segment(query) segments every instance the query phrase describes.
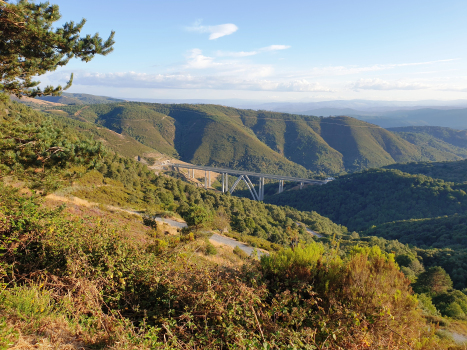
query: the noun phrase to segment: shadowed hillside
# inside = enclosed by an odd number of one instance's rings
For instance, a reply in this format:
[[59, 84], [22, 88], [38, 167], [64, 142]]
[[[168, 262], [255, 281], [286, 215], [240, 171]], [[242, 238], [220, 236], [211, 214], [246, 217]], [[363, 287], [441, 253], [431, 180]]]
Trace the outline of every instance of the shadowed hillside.
[[349, 117], [338, 117], [322, 118], [264, 111], [245, 110], [216, 105], [162, 104], [124, 102], [85, 106], [61, 106], [46, 110], [50, 113], [66, 113], [69, 117], [108, 128], [123, 136], [130, 136], [145, 145], [160, 152], [190, 163], [291, 175], [303, 177], [349, 172], [374, 167], [379, 167], [401, 162], [456, 160], [461, 158], [450, 150], [441, 150], [407, 141], [398, 135], [377, 126]]
[[401, 139], [401, 138], [386, 130], [371, 124], [347, 117], [333, 117], [320, 120], [319, 127], [319, 131], [323, 138], [331, 147], [340, 152], [343, 156], [345, 168], [349, 170], [355, 170], [373, 167], [378, 167], [397, 162], [403, 162], [419, 160], [421, 156], [417, 147]]

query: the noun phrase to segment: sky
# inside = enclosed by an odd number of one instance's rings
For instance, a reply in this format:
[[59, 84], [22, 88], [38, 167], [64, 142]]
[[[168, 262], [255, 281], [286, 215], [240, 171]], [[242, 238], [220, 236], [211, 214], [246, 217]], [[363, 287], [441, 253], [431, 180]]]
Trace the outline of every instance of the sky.
[[69, 92], [93, 94], [124, 98], [169, 99], [233, 99], [294, 102], [361, 99], [391, 101], [448, 100], [467, 99], [467, 0], [351, 1], [325, 0], [288, 1], [238, 0], [234, 1], [142, 0], [131, 2], [120, 0], [50, 0], [60, 6], [61, 22], [87, 19], [82, 34], [93, 34], [98, 31], [105, 40], [112, 29], [116, 31], [114, 51], [106, 57], [96, 56], [89, 64], [74, 59], [66, 66], [39, 78], [43, 84], [65, 84], [71, 72], [75, 74], [74, 83]]

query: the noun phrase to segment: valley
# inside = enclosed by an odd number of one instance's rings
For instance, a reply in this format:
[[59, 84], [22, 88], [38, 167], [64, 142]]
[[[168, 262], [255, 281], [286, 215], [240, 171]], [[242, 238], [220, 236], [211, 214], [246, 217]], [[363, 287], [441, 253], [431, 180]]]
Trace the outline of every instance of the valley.
[[[354, 289], [369, 270], [384, 268], [384, 273], [377, 272], [381, 290], [366, 284], [362, 292], [384, 296], [395, 282], [403, 297], [405, 307], [389, 299], [384, 302], [393, 309], [391, 325], [414, 341], [424, 340], [428, 348], [463, 342], [467, 298], [461, 291], [467, 287], [467, 250], [465, 217], [466, 203], [462, 134], [448, 130], [412, 129], [392, 132], [352, 118], [319, 118], [206, 105], [172, 105], [129, 103], [43, 107], [44, 112], [10, 101], [1, 123], [1, 205], [6, 225], [0, 227], [10, 237], [27, 237], [37, 245], [19, 245], [20, 252], [33, 250], [38, 264], [58, 266], [40, 279], [49, 291], [56, 279], [68, 283], [63, 292], [87, 282], [104, 292], [105, 297], [91, 298], [93, 304], [79, 304], [110, 327], [117, 327], [119, 317], [131, 321], [124, 332], [143, 332], [145, 338], [158, 325], [172, 324], [180, 342], [204, 344], [202, 339], [184, 333], [184, 314], [198, 328], [203, 323], [195, 316], [203, 312], [211, 330], [220, 333], [229, 342], [234, 342], [239, 331], [254, 341], [258, 335], [242, 323], [249, 319], [241, 305], [254, 294], [252, 306], [264, 328], [263, 338], [281, 348], [281, 340], [270, 332], [288, 332], [288, 323], [271, 323], [267, 315], [278, 302], [290, 305], [288, 294], [298, 280], [311, 285], [323, 300], [323, 310], [343, 299], [347, 301], [342, 312], [359, 312], [358, 319], [372, 329], [372, 343], [387, 344], [378, 336], [389, 331], [383, 326], [389, 319], [357, 305], [350, 290], [340, 288], [344, 280]], [[301, 189], [286, 181], [283, 193], [277, 194], [277, 183], [266, 181], [264, 202], [241, 198], [247, 189], [239, 187], [234, 195], [222, 194], [220, 173], [212, 173], [212, 186], [204, 190], [204, 170], [189, 176], [168, 166], [173, 163], [206, 165], [319, 179], [334, 175], [335, 179], [321, 186], [308, 185]], [[24, 255], [9, 250], [12, 241], [3, 241], [7, 268], [32, 280], [38, 266], [31, 268]], [[138, 336], [131, 338], [120, 332], [111, 336], [123, 343], [162, 347], [164, 336], [155, 336], [151, 341]], [[96, 338], [80, 336], [81, 344], [88, 346], [107, 337], [104, 328], [88, 319]], [[227, 323], [237, 328], [232, 335], [218, 319], [225, 307], [237, 310]], [[48, 310], [61, 319], [62, 334], [73, 334], [73, 326], [63, 312]], [[20, 288], [3, 295], [10, 310], [17, 306], [17, 295], [27, 292]], [[299, 307], [332, 325], [334, 314], [322, 314], [304, 304]], [[82, 293], [91, 293], [87, 288], [70, 299], [74, 316], [84, 317], [77, 308]], [[315, 333], [314, 344], [324, 344], [331, 325], [322, 333]], [[442, 325], [436, 335], [430, 335], [426, 326], [432, 321]], [[430, 287], [435, 275], [444, 279], [440, 290]], [[360, 339], [352, 317], [343, 322]], [[298, 342], [306, 338], [306, 327], [292, 337]], [[30, 315], [42, 327], [51, 318]], [[20, 231], [14, 226], [19, 217], [27, 223]], [[404, 321], [408, 307], [412, 315], [410, 328]], [[21, 324], [34, 334], [42, 334], [36, 327]], [[336, 342], [346, 345], [349, 338], [336, 336]], [[145, 315], [149, 316], [149, 328], [141, 328]], [[299, 290], [296, 297], [314, 300]], [[412, 302], [412, 288], [417, 294], [418, 305]], [[53, 300], [61, 300], [61, 292], [53, 292]], [[268, 293], [279, 295], [270, 305]], [[368, 317], [378, 318], [376, 325], [366, 321]], [[37, 301], [49, 297], [42, 293]], [[3, 311], [10, 323], [9, 311]], [[421, 144], [429, 138], [429, 146]]]
[[465, 350], [467, 346], [467, 112], [464, 32], [467, 3], [457, 0], [423, 5], [405, 1], [364, 3], [280, 2], [142, 1], [135, 5], [119, 0], [109, 3], [87, 0], [56, 3], [0, 0], [0, 145], [0, 349], [111, 350], [256, 350]]

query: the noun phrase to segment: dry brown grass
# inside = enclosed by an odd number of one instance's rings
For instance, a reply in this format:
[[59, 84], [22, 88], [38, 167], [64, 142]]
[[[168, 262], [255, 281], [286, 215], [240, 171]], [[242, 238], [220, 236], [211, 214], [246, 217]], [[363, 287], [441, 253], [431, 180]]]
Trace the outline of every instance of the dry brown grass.
[[57, 207], [64, 203], [68, 204], [63, 212], [70, 220], [89, 217], [98, 217], [115, 226], [123, 229], [123, 235], [136, 243], [146, 244], [150, 238], [148, 234], [152, 229], [144, 225], [141, 216], [135, 214], [129, 211], [123, 209], [91, 202], [77, 197], [66, 197], [52, 194], [45, 197], [44, 207], [53, 208]]
[[[65, 104], [64, 104], [53, 102], [26, 97], [22, 97], [21, 100], [21, 101], [26, 102], [35, 103], [33, 104], [44, 106], [65, 106]], [[10, 97], [11, 99], [19, 102], [20, 101], [16, 96], [12, 95]]]
[[17, 324], [14, 328], [19, 328], [20, 334], [18, 339], [11, 348], [17, 350], [42, 349], [66, 350], [71, 349], [81, 349], [85, 348], [85, 344], [77, 332], [74, 332], [69, 329], [68, 322], [65, 320], [60, 321], [56, 320], [44, 320], [42, 327], [32, 334], [22, 334], [21, 329], [27, 329], [27, 325], [21, 324]]
[[206, 256], [200, 253], [205, 259], [211, 262], [221, 266], [233, 268], [234, 267], [239, 267], [243, 265], [244, 261], [239, 257], [233, 253], [233, 248], [227, 245], [211, 240], [208, 241], [215, 246], [217, 250], [217, 255], [210, 255]]
[[87, 200], [72, 196], [70, 197], [61, 196], [54, 194], [50, 194], [46, 196], [47, 201], [48, 200], [73, 204], [80, 206], [88, 207], [98, 206], [98, 203], [95, 203], [87, 201]]

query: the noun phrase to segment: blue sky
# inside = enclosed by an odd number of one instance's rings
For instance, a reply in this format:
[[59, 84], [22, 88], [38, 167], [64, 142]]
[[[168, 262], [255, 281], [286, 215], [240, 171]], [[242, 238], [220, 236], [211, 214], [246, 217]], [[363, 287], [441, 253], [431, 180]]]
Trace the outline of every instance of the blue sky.
[[64, 83], [70, 72], [75, 72], [75, 82], [70, 91], [129, 98], [214, 99], [236, 98], [269, 101], [305, 101], [347, 99], [399, 100], [450, 100], [467, 98], [467, 24], [465, 20], [467, 1], [448, 0], [442, 1], [395, 0], [391, 1], [270, 1], [234, 1], [141, 0], [132, 3], [120, 0], [89, 0], [71, 1], [57, 0], [52, 2], [60, 6], [62, 21], [88, 19], [82, 34], [98, 32], [105, 38], [112, 29], [116, 31], [114, 52], [106, 57], [97, 57], [88, 64], [75, 60], [65, 67], [40, 79], [44, 83]]

